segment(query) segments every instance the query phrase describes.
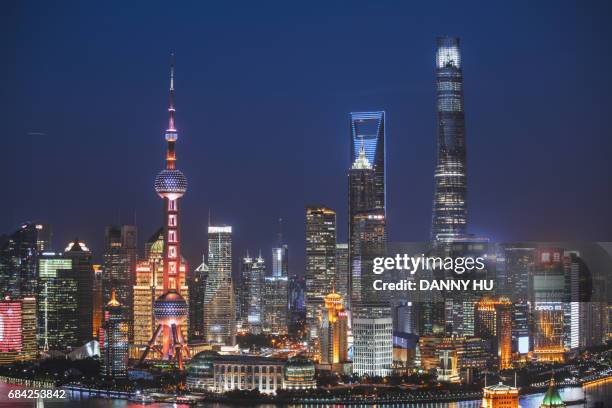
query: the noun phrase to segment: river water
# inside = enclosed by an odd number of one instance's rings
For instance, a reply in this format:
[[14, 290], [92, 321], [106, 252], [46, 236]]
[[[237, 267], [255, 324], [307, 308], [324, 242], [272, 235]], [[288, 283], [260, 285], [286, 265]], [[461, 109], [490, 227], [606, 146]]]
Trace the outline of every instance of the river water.
[[[96, 408], [132, 408], [143, 407], [143, 405], [122, 400], [115, 400], [99, 398], [91, 398], [86, 396], [78, 397], [74, 396], [64, 400], [47, 400], [41, 401], [8, 399], [8, 392], [12, 389], [22, 389], [22, 386], [4, 384], [0, 383], [0, 408], [27, 408], [31, 407], [42, 408], [58, 408], [62, 407], [71, 408], [91, 407]], [[561, 389], [561, 396], [566, 401], [576, 400], [587, 399], [586, 404], [573, 405], [569, 407], [584, 408], [594, 407], [596, 402], [604, 402], [604, 407], [612, 408], [612, 380], [604, 383], [582, 388], [576, 387]], [[481, 400], [450, 403], [395, 404], [381, 405], [376, 406], [380, 408], [480, 408]], [[543, 393], [520, 397], [520, 404], [521, 408], [538, 408], [543, 398]], [[197, 406], [201, 408], [228, 408], [245, 407], [245, 405], [238, 405], [219, 403], [206, 403]], [[287, 408], [343, 408], [343, 405], [320, 405], [305, 405], [292, 405]], [[187, 405], [179, 405], [159, 403], [145, 405], [150, 408], [191, 408]], [[274, 405], [265, 404], [259, 404], [253, 408], [278, 408]], [[367, 405], [352, 405], [347, 407], [364, 407]]]

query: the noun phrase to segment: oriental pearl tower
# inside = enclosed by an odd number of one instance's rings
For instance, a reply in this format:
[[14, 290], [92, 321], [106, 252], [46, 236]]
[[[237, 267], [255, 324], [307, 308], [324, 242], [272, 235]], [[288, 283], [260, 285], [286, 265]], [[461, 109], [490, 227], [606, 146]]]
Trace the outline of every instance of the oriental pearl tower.
[[186, 191], [187, 187], [187, 180], [183, 173], [176, 168], [176, 159], [175, 146], [178, 136], [174, 123], [174, 55], [170, 66], [169, 113], [169, 124], [164, 136], [167, 143], [166, 160], [166, 167], [156, 177], [154, 187], [158, 195], [163, 199], [164, 229], [163, 280], [163, 294], [154, 301], [153, 312], [156, 325], [156, 329], [140, 359], [140, 364], [144, 361], [149, 351], [153, 350], [164, 360], [170, 361], [175, 360], [178, 364], [179, 369], [183, 370], [183, 355], [189, 356], [189, 351], [181, 330], [181, 326], [186, 324], [188, 310], [186, 302], [180, 294], [180, 270], [181, 258], [179, 232], [179, 201]]

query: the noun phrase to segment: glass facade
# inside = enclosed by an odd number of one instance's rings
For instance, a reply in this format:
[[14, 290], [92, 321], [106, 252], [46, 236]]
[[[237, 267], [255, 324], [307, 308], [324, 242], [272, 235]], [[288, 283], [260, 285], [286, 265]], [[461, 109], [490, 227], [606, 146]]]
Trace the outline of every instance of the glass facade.
[[38, 258], [41, 252], [48, 249], [50, 243], [51, 231], [49, 226], [40, 224], [27, 223], [22, 225], [19, 229], [7, 237], [0, 247], [0, 295], [21, 296], [35, 295], [37, 283], [37, 274]]
[[39, 260], [39, 293], [37, 305], [38, 329], [38, 337], [39, 347], [44, 350], [64, 350], [68, 347], [74, 347], [79, 346], [78, 331], [79, 326], [78, 305], [78, 275], [73, 269], [73, 259], [65, 258], [62, 254], [44, 253]]
[[208, 264], [209, 270], [204, 297], [204, 329], [206, 341], [216, 344], [234, 345], [236, 332], [236, 316], [234, 290], [232, 276], [232, 226], [208, 226]]
[[382, 209], [386, 208], [386, 203], [385, 182], [386, 184], [385, 167], [386, 154], [385, 145], [385, 131], [386, 113], [382, 111], [375, 112], [356, 112], [350, 113], [350, 162], [355, 163], [363, 146], [368, 161], [371, 165], [374, 171], [374, 198], [376, 208]]
[[318, 337], [319, 323], [324, 310], [324, 298], [335, 284], [336, 274], [336, 211], [322, 206], [306, 208], [306, 292], [305, 296], [306, 320], [309, 338]]
[[438, 127], [437, 148], [437, 165], [435, 171], [435, 189], [433, 207], [431, 239], [436, 240], [446, 240], [460, 237], [466, 234], [467, 224], [467, 204], [466, 200], [467, 184], [465, 130], [465, 124], [463, 100], [463, 76], [462, 72], [459, 39], [451, 37], [442, 37], [437, 40], [436, 70], [437, 88], [437, 123]]

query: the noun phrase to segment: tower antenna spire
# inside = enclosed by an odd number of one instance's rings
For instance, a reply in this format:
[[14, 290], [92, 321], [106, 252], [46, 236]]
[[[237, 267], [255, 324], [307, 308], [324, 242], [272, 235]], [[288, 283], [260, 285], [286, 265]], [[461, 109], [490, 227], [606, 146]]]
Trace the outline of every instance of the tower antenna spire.
[[170, 132], [174, 131], [176, 134], [176, 130], [174, 124], [174, 114], [175, 110], [174, 103], [174, 73], [175, 57], [174, 52], [171, 52], [170, 59], [170, 73], [169, 100], [169, 104], [168, 108], [169, 114], [169, 118], [168, 131]]
[[279, 247], [282, 246], [283, 242], [282, 231], [282, 224], [283, 220], [282, 217], [279, 217], [278, 222], [279, 229], [278, 230], [278, 243]]

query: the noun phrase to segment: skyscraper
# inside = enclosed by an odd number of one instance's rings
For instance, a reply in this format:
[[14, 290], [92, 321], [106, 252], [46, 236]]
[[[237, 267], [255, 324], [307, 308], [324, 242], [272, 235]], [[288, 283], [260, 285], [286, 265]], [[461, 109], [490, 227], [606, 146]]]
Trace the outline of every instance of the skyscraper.
[[66, 348], [80, 346], [78, 338], [79, 318], [77, 298], [78, 294], [78, 276], [73, 267], [72, 259], [65, 257], [61, 254], [46, 252], [39, 257], [37, 310], [36, 315], [38, 319], [38, 333], [37, 337], [40, 350], [59, 350], [63, 352]]
[[51, 233], [48, 225], [29, 223], [24, 223], [19, 229], [4, 239], [0, 238], [0, 296], [6, 295], [10, 295], [14, 297], [31, 295], [35, 294], [37, 285], [36, 277], [37, 273], [38, 256], [42, 251], [49, 250]]
[[256, 334], [261, 333], [263, 324], [264, 281], [266, 270], [265, 261], [260, 253], [258, 257], [253, 259], [247, 255], [243, 260], [243, 300], [245, 304], [244, 308], [245, 326], [250, 332]]
[[264, 277], [263, 294], [263, 323], [264, 331], [277, 334], [286, 334], [288, 330], [289, 285], [288, 270], [288, 246], [282, 243], [282, 239], [279, 233], [279, 246], [272, 249], [272, 273]]
[[336, 265], [337, 269], [336, 292], [342, 297], [346, 307], [348, 307], [349, 287], [349, 276], [350, 272], [349, 259], [349, 247], [348, 243], [338, 243], [336, 246]]
[[133, 290], [133, 301], [132, 320], [134, 324], [134, 331], [133, 344], [140, 347], [144, 347], [152, 336], [155, 328], [155, 323], [153, 315], [153, 304], [156, 298], [162, 294], [163, 286], [163, 267], [164, 237], [163, 228], [160, 228], [145, 244], [145, 258], [137, 263], [136, 270], [135, 282]]
[[125, 320], [123, 308], [120, 302], [116, 299], [115, 292], [111, 289], [111, 298], [105, 308], [104, 319], [104, 323], [99, 336], [102, 359], [101, 371], [102, 375], [117, 378], [123, 378], [127, 376], [128, 356], [128, 326]]
[[92, 254], [85, 244], [77, 239], [69, 243], [64, 252], [64, 256], [72, 260], [72, 268], [75, 274], [77, 281], [78, 332], [77, 338], [80, 345], [84, 344], [91, 340], [93, 336], [93, 298], [94, 272], [92, 262]]
[[[357, 116], [353, 113], [351, 118], [357, 118], [353, 133], [363, 137], [353, 139], [351, 147], [351, 167], [348, 172], [349, 206], [349, 281], [348, 288], [354, 340], [353, 349], [353, 370], [360, 375], [386, 375], [390, 372], [393, 356], [393, 325], [388, 295], [384, 292], [375, 292], [372, 286], [373, 280], [377, 276], [372, 273], [374, 257], [386, 256], [386, 231], [384, 165], [385, 160], [384, 137], [384, 112], [379, 112], [378, 122], [375, 121], [378, 138], [374, 138], [365, 136], [372, 133], [372, 124], [366, 120], [377, 116], [370, 114]], [[371, 154], [373, 140], [377, 140], [375, 156]], [[368, 123], [371, 130], [365, 130]]]
[[[155, 300], [153, 307], [154, 315], [157, 327], [147, 346], [141, 358], [142, 363], [151, 348], [158, 352], [162, 360], [169, 360], [176, 359], [179, 369], [183, 369], [183, 353], [189, 354], [186, 339], [181, 328], [186, 327], [188, 310], [187, 303], [180, 291], [185, 281], [185, 274], [180, 267], [181, 263], [179, 219], [179, 201], [187, 189], [187, 180], [183, 173], [176, 168], [176, 162], [175, 143], [178, 137], [174, 122], [174, 61], [170, 67], [169, 113], [169, 123], [165, 135], [165, 139], [167, 143], [166, 160], [166, 168], [159, 173], [155, 180], [155, 190], [164, 201], [164, 228], [163, 279], [163, 294]], [[162, 340], [161, 348], [155, 344], [160, 335]]]
[[564, 345], [564, 308], [563, 303], [567, 300], [565, 288], [565, 274], [563, 261], [564, 250], [560, 248], [542, 248], [536, 250], [534, 270], [532, 277], [531, 305], [533, 305], [534, 345], [533, 350], [537, 360], [547, 362], [563, 362], [566, 349]]
[[232, 275], [232, 226], [208, 226], [208, 264], [209, 270], [204, 298], [204, 330], [206, 342], [217, 344], [235, 345], [236, 328], [235, 303]]
[[451, 240], [466, 234], [467, 224], [467, 182], [463, 79], [459, 39], [454, 37], [438, 37], [437, 42], [436, 67], [437, 97], [437, 123], [438, 127], [437, 146], [437, 163], [434, 177], [435, 181], [431, 236], [432, 240]]
[[344, 303], [342, 298], [338, 293], [332, 292], [325, 297], [325, 312], [322, 317], [320, 341], [321, 345], [321, 364], [330, 364], [332, 371], [341, 370], [337, 365], [348, 361], [348, 320], [347, 313], [344, 308]]
[[237, 317], [241, 323], [243, 329], [248, 329], [248, 315], [250, 295], [249, 292], [249, 279], [250, 279], [254, 261], [247, 250], [246, 255], [241, 259], [240, 268], [240, 281], [238, 285], [236, 285], [236, 300], [239, 305], [237, 312]]
[[94, 338], [98, 337], [104, 319], [103, 317], [104, 313], [103, 288], [102, 278], [103, 272], [102, 267], [98, 263], [93, 265], [94, 274], [94, 278], [92, 294], [92, 334]]
[[136, 264], [137, 260], [137, 228], [133, 225], [123, 225], [119, 227], [113, 226], [107, 226], [105, 230], [105, 246], [103, 270], [104, 270], [103, 279], [104, 305], [110, 300], [111, 290], [115, 290], [117, 300], [123, 305], [122, 309], [125, 315], [125, 320], [128, 325], [130, 339], [133, 339], [133, 332], [132, 315], [130, 312], [133, 308], [133, 287], [135, 283]]
[[188, 287], [189, 293], [189, 336], [190, 340], [204, 340], [204, 296], [209, 269], [204, 258], [201, 264], [195, 269], [190, 278]]
[[309, 338], [318, 338], [319, 323], [324, 311], [324, 299], [330, 288], [334, 287], [336, 276], [336, 212], [324, 206], [311, 206], [306, 209], [306, 292], [305, 296], [306, 322]]
[[386, 185], [385, 170], [386, 151], [385, 144], [385, 127], [386, 115], [384, 111], [376, 112], [356, 112], [350, 113], [350, 162], [354, 163], [357, 159], [360, 153], [362, 146], [365, 150], [365, 156], [372, 167], [374, 171], [374, 200], [375, 208], [384, 210], [386, 207], [386, 200], [385, 183]]

